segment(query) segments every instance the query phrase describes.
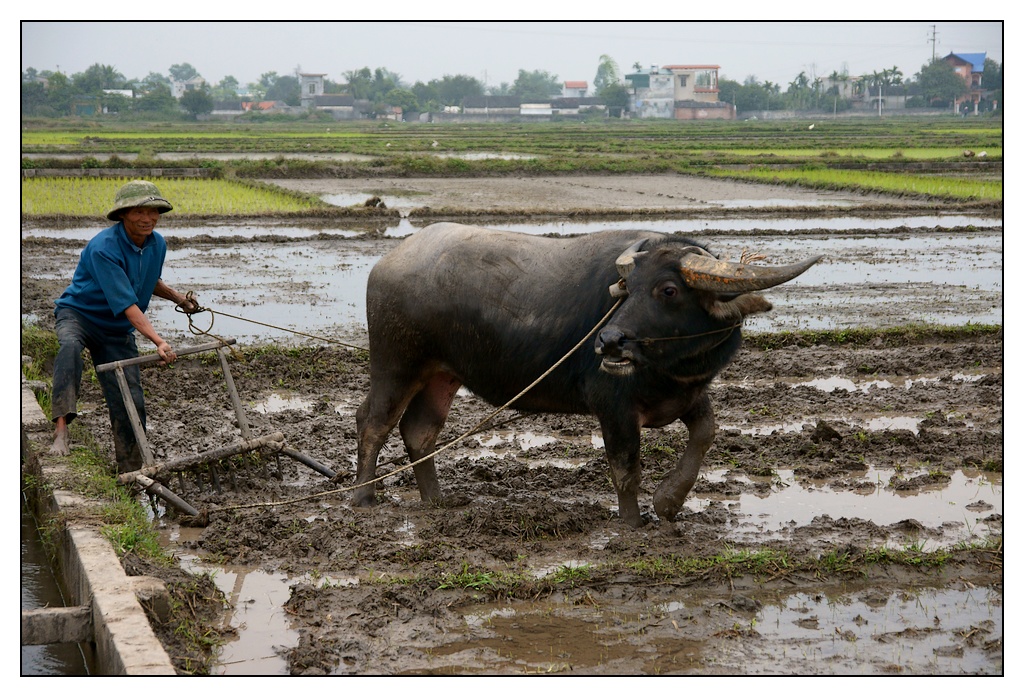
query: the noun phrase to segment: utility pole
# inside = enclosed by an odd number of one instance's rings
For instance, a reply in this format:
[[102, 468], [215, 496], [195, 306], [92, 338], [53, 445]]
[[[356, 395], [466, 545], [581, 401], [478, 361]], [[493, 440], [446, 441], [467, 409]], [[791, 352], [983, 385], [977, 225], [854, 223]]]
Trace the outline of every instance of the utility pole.
[[936, 25], [932, 25], [932, 35], [930, 40], [932, 44], [932, 62], [935, 62], [936, 58], [936, 38], [937, 34], [936, 29]]

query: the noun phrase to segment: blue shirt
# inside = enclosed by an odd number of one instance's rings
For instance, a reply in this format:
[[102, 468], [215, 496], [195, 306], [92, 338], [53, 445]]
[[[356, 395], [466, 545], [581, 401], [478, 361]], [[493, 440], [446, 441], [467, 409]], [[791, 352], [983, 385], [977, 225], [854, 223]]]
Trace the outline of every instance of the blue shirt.
[[55, 302], [56, 308], [67, 307], [80, 313], [100, 327], [113, 332], [129, 332], [134, 329], [124, 313], [131, 305], [137, 305], [142, 312], [146, 311], [156, 285], [161, 275], [167, 247], [163, 236], [154, 230], [140, 249], [128, 237], [121, 221], [91, 239], [83, 250], [71, 283], [61, 296]]

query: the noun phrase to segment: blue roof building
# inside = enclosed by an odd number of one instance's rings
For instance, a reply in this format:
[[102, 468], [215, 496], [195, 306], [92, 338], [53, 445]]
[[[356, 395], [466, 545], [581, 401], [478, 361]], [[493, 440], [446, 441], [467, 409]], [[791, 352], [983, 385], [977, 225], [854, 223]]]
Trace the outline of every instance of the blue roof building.
[[955, 71], [965, 82], [969, 89], [969, 96], [954, 100], [954, 109], [959, 113], [961, 109], [961, 105], [967, 103], [973, 103], [973, 111], [977, 115], [979, 103], [982, 97], [982, 76], [987, 53], [951, 53], [942, 59], [951, 65]]

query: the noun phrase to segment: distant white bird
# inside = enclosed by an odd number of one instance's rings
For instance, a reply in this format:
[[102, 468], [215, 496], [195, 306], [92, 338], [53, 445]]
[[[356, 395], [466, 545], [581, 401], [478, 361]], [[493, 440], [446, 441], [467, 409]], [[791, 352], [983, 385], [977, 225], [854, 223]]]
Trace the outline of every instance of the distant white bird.
[[809, 130], [813, 130], [815, 126], [815, 124], [811, 124], [809, 127]]
[[389, 141], [387, 144], [386, 142], [386, 147], [391, 147], [391, 143]]
[[432, 142], [432, 147], [438, 147], [438, 143], [436, 140]]
[[977, 154], [978, 159], [979, 158], [983, 158], [987, 156], [987, 152], [985, 151], [983, 151]]

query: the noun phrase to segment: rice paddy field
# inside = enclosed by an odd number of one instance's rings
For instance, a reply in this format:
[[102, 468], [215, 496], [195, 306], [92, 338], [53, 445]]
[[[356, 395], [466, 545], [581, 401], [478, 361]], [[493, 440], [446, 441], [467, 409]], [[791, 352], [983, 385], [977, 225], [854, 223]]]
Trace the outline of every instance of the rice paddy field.
[[812, 187], [834, 189], [849, 189], [924, 196], [936, 198], [974, 200], [1002, 200], [1003, 192], [1002, 182], [980, 181], [964, 177], [934, 175], [930, 176], [913, 174], [856, 170], [828, 169], [797, 169], [781, 170], [765, 168], [754, 168], [741, 172], [710, 171], [709, 174], [776, 183], [789, 183]]
[[[271, 215], [307, 212], [323, 208], [324, 204], [314, 197], [307, 197], [246, 181], [217, 179], [186, 179], [162, 177], [147, 177], [174, 205], [175, 214], [188, 216], [201, 215]], [[22, 185], [22, 216], [49, 216], [58, 217], [73, 212], [80, 217], [103, 217], [110, 208], [111, 192], [130, 180], [125, 177], [102, 178], [64, 177], [27, 178]]]
[[34, 162], [59, 153], [105, 156], [145, 153], [193, 153], [200, 159], [204, 153], [237, 153], [242, 156], [262, 152], [301, 154], [333, 152], [380, 156], [429, 152], [433, 154], [483, 152], [571, 158], [594, 154], [677, 159], [685, 163], [707, 159], [738, 161], [772, 158], [786, 161], [833, 159], [873, 161], [896, 158], [925, 161], [962, 159], [964, 150], [986, 153], [991, 160], [1002, 157], [1002, 123], [994, 121], [953, 121], [917, 119], [871, 119], [823, 120], [810, 118], [773, 122], [597, 121], [537, 123], [403, 123], [390, 121], [291, 123], [286, 127], [270, 123], [236, 124], [201, 123], [190, 126], [174, 124], [128, 128], [115, 123], [82, 123], [70, 125], [25, 121], [21, 135], [22, 158]]
[[[201, 525], [153, 502], [143, 502], [170, 564], [132, 549], [135, 572], [160, 577], [187, 601], [154, 627], [180, 674], [271, 675], [1003, 675], [1003, 122], [986, 119], [813, 119], [777, 122], [345, 123], [132, 125], [104, 122], [25, 122], [22, 131], [22, 333], [52, 339], [53, 299], [65, 288], [83, 244], [103, 227], [113, 191], [127, 177], [152, 178], [176, 207], [160, 224], [168, 240], [167, 282], [200, 297], [199, 330], [239, 339], [230, 367], [254, 433], [283, 432], [289, 446], [331, 468], [333, 480], [273, 454], [231, 459], [231, 482], [220, 464], [163, 483], [209, 516]], [[710, 388], [719, 431], [682, 512], [660, 521], [649, 503], [690, 439], [681, 422], [641, 434], [643, 528], [627, 528], [619, 518], [601, 430], [593, 417], [519, 413], [437, 456], [442, 502], [421, 502], [397, 432], [389, 437], [376, 507], [352, 507], [357, 411], [369, 383], [364, 294], [370, 269], [404, 238], [439, 219], [542, 235], [580, 235], [611, 227], [693, 235], [730, 260], [753, 250], [775, 266], [822, 253], [825, 258], [804, 275], [766, 293], [775, 307], [744, 327], [744, 348]], [[187, 356], [170, 367], [143, 371], [156, 456], [167, 461], [238, 437], [213, 361]], [[90, 447], [109, 463], [111, 438], [98, 386], [86, 379], [73, 456]], [[493, 407], [460, 389], [442, 439], [473, 430]], [[170, 303], [154, 301], [148, 314], [159, 331], [184, 345], [203, 342]], [[45, 454], [51, 434], [39, 432], [30, 446]]]
[[1002, 202], [1002, 122], [989, 120], [861, 120], [803, 120], [772, 122], [579, 122], [524, 124], [350, 122], [237, 125], [212, 123], [127, 126], [102, 122], [66, 124], [25, 122], [21, 134], [23, 180], [22, 215], [27, 219], [80, 217], [102, 214], [109, 185], [95, 179], [106, 169], [192, 168], [204, 176], [195, 179], [165, 178], [158, 185], [182, 204], [175, 214], [186, 216], [389, 215], [386, 211], [342, 210], [321, 200], [267, 185], [259, 180], [371, 177], [452, 177], [678, 174], [731, 177], [825, 189], [896, 194], [920, 201]]

